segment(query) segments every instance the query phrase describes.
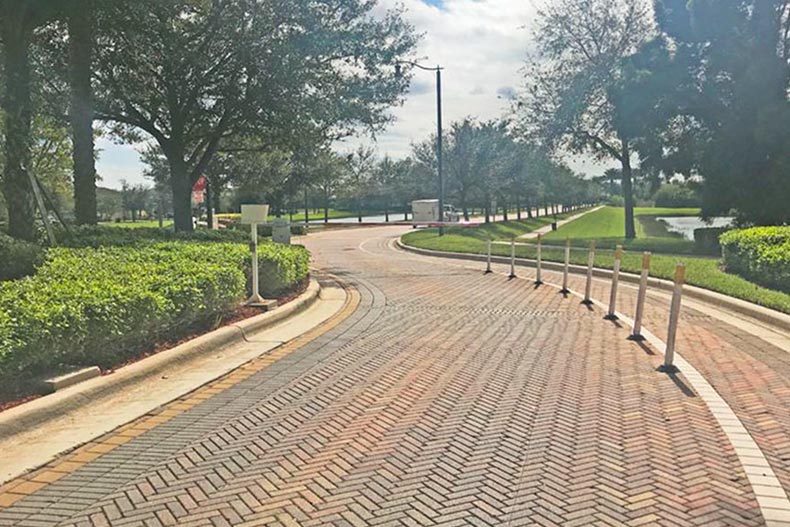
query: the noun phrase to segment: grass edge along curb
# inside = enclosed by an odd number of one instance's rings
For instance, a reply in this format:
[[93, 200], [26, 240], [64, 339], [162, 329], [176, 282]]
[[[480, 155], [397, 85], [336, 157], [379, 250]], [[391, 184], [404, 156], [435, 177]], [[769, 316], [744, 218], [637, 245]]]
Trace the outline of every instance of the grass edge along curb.
[[[786, 330], [790, 332], [790, 316], [787, 312], [764, 305], [692, 284], [687, 284], [684, 290], [690, 297], [730, 309], [735, 312], [741, 313]], [[487, 257], [481, 252], [456, 252], [428, 249], [410, 245], [403, 240], [408, 234], [397, 240], [398, 248], [420, 255], [484, 262]], [[544, 268], [555, 271], [562, 271], [561, 257], [552, 258], [544, 248], [543, 261]], [[649, 285], [667, 291], [671, 291], [673, 286], [671, 281], [651, 275]], [[503, 245], [502, 254], [492, 254], [492, 262], [508, 264], [511, 260], [504, 253], [509, 251], [509, 247]], [[600, 278], [610, 278], [612, 270], [595, 265], [594, 276]], [[638, 283], [639, 275], [623, 270], [620, 275], [622, 280], [631, 283]], [[536, 261], [517, 256], [516, 264], [523, 267], [535, 267]], [[586, 266], [575, 264], [571, 264], [570, 271], [575, 274], [586, 274]], [[562, 251], [557, 251], [558, 256]]]

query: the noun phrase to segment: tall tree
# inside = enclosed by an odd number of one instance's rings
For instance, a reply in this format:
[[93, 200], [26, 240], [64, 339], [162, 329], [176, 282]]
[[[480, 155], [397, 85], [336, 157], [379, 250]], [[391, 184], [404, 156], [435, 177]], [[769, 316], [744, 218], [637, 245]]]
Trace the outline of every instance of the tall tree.
[[654, 115], [654, 135], [661, 151], [665, 152], [663, 169], [670, 177], [674, 171], [703, 177], [701, 188], [703, 215], [710, 216], [735, 211], [742, 221], [761, 224], [782, 224], [790, 221], [790, 179], [786, 176], [790, 168], [790, 67], [790, 4], [785, 0], [710, 0], [687, 2], [680, 0], [658, 0], [655, 7], [660, 36], [644, 48], [637, 78], [642, 80], [631, 89], [647, 107], [642, 116]]
[[97, 220], [96, 176], [93, 126], [94, 114], [92, 80], [93, 50], [95, 35], [95, 0], [71, 0], [66, 6], [65, 11], [68, 29], [70, 104], [69, 115], [72, 132], [73, 152], [73, 174], [75, 217], [78, 224], [95, 224]]
[[7, 206], [10, 211], [8, 225], [9, 235], [29, 241], [35, 239], [34, 209], [31, 185], [27, 171], [30, 167], [32, 142], [31, 125], [33, 114], [32, 94], [31, 45], [34, 30], [54, 15], [53, 4], [44, 0], [0, 0], [0, 41], [2, 41], [4, 86], [2, 102], [4, 113], [4, 153], [3, 190]]
[[653, 21], [647, 0], [553, 0], [539, 13], [536, 34], [538, 56], [530, 63], [527, 74], [527, 89], [519, 103], [524, 131], [551, 147], [579, 153], [590, 152], [598, 158], [616, 160], [622, 165], [622, 188], [625, 205], [625, 233], [627, 238], [635, 238], [633, 185], [632, 178], [632, 143], [634, 138], [629, 127], [631, 121], [619, 118], [617, 111], [619, 88], [623, 75], [624, 60], [636, 53], [653, 35]]
[[359, 125], [378, 130], [391, 119], [387, 109], [400, 100], [409, 78], [395, 75], [393, 64], [412, 53], [417, 37], [398, 11], [374, 15], [374, 3], [367, 0], [329, 0], [305, 3], [286, 0], [162, 0], [106, 9], [97, 60], [100, 118], [116, 123], [116, 132], [134, 140], [142, 130], [158, 142], [170, 166], [176, 229], [191, 230], [190, 191], [218, 151], [235, 148], [235, 138], [254, 138], [289, 149], [288, 143], [343, 135]]
[[373, 149], [365, 146], [360, 146], [353, 152], [347, 156], [347, 169], [346, 174], [343, 180], [343, 186], [344, 192], [353, 199], [358, 216], [358, 221], [362, 223], [363, 198], [370, 192], [373, 181], [375, 164], [375, 153]]

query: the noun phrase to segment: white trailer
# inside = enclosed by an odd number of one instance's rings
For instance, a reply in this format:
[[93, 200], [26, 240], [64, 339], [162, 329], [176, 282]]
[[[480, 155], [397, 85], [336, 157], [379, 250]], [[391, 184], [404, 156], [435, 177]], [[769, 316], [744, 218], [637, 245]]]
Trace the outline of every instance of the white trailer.
[[[412, 202], [413, 227], [429, 225], [440, 222], [439, 205], [439, 200], [434, 199], [428, 200], [416, 200]], [[445, 205], [444, 222], [450, 223], [460, 221], [460, 216], [451, 205]]]
[[412, 202], [412, 216], [413, 225], [416, 227], [420, 225], [426, 225], [438, 222], [439, 220], [439, 201], [435, 199], [431, 200], [416, 200]]

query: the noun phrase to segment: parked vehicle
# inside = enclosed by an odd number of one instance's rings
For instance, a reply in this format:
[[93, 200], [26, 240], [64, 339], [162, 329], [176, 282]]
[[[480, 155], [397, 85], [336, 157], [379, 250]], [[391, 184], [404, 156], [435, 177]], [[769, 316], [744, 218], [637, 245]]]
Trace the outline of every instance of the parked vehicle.
[[[435, 199], [429, 200], [417, 200], [412, 202], [413, 225], [415, 228], [419, 226], [424, 226], [439, 222], [439, 201]], [[451, 204], [444, 204], [444, 221], [450, 223], [455, 222], [459, 222], [461, 217], [457, 210]]]

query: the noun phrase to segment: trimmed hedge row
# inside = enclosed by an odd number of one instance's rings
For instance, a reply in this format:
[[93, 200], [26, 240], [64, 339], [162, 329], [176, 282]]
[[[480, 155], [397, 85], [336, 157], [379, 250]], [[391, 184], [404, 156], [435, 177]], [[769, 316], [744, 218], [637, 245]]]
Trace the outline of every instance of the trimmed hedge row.
[[726, 269], [756, 283], [781, 291], [790, 292], [790, 227], [757, 227], [747, 229], [730, 231], [724, 234], [720, 238]]
[[[158, 242], [141, 239], [131, 246], [51, 248], [36, 274], [27, 278], [0, 283], [0, 400], [30, 390], [31, 379], [70, 367], [94, 365], [109, 367], [117, 365], [164, 340], [174, 340], [215, 324], [220, 316], [232, 309], [248, 294], [250, 251], [247, 244], [178, 241]], [[309, 252], [301, 246], [288, 246], [266, 243], [259, 246], [262, 294], [272, 296], [293, 288], [308, 276]]]
[[248, 256], [247, 247], [237, 244], [189, 244], [171, 243], [150, 244], [146, 248], [112, 247], [93, 249], [56, 248], [48, 251], [46, 260], [33, 277], [0, 284], [0, 383], [5, 387], [22, 382], [41, 373], [57, 370], [62, 367], [92, 365], [111, 366], [167, 337], [181, 336], [228, 310], [245, 296], [245, 277], [241, 264]]
[[0, 281], [17, 279], [32, 274], [37, 266], [43, 262], [44, 258], [44, 252], [40, 246], [12, 238], [0, 232]]

